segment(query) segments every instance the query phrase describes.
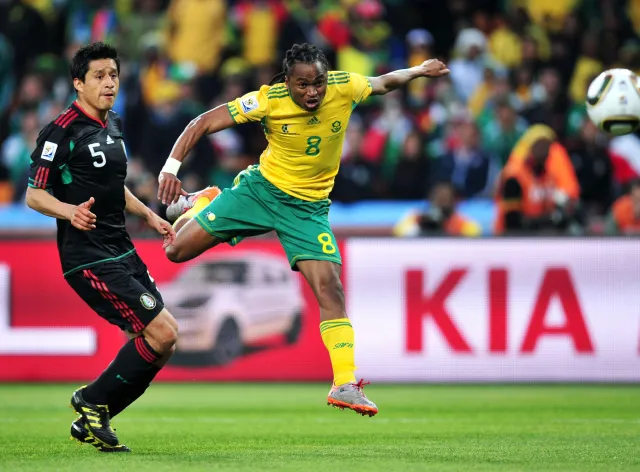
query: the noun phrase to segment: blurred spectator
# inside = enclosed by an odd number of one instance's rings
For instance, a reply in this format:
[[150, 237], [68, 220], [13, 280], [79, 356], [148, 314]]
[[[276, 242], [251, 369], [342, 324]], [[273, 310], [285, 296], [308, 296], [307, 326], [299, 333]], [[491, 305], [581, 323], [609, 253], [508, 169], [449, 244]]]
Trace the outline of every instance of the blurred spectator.
[[11, 183], [8, 170], [0, 162], [0, 205], [5, 205], [11, 203], [13, 199], [13, 186]]
[[117, 42], [119, 53], [129, 62], [133, 65], [142, 60], [146, 50], [150, 44], [161, 45], [161, 36], [158, 32], [162, 30], [165, 20], [165, 16], [162, 6], [162, 0], [132, 0], [132, 11], [121, 17]]
[[483, 33], [477, 29], [469, 28], [460, 32], [456, 40], [455, 53], [457, 57], [449, 61], [448, 66], [451, 72], [451, 77], [457, 94], [465, 103], [469, 98], [478, 85], [482, 82], [485, 63], [484, 55], [487, 41]]
[[337, 50], [337, 65], [339, 70], [347, 70], [367, 76], [377, 75], [382, 72], [389, 58], [389, 53], [387, 41], [391, 32], [389, 25], [384, 20], [384, 7], [379, 0], [363, 0], [354, 4], [350, 11], [351, 15], [350, 20], [351, 42]]
[[13, 68], [16, 79], [20, 80], [31, 60], [47, 50], [47, 27], [41, 15], [37, 10], [20, 0], [10, 0], [0, 5], [0, 31], [9, 41], [13, 50]]
[[[5, 36], [0, 33], [0, 117], [4, 115], [12, 101], [12, 95], [14, 92], [15, 85], [13, 65], [14, 63], [13, 50], [11, 45]], [[0, 129], [0, 136], [2, 135], [2, 131]]]
[[7, 169], [9, 180], [14, 190], [14, 200], [21, 200], [27, 187], [27, 182], [29, 170], [30, 156], [35, 146], [36, 140], [41, 127], [36, 110], [32, 108], [24, 111], [21, 115], [20, 129], [9, 137], [2, 145], [0, 157], [0, 164]]
[[489, 49], [493, 57], [504, 66], [511, 68], [518, 66], [522, 60], [522, 49], [523, 49], [521, 36], [514, 31], [509, 21], [509, 18], [498, 18], [496, 27], [491, 34], [489, 40]]
[[607, 150], [608, 144], [608, 138], [589, 120], [583, 120], [580, 138], [575, 140], [570, 152], [571, 161], [575, 170], [580, 188], [580, 199], [592, 215], [604, 215], [611, 204], [615, 193], [612, 164]]
[[591, 32], [587, 32], [584, 36], [581, 50], [581, 54], [577, 61], [569, 87], [569, 96], [575, 102], [583, 102], [585, 98], [588, 86], [591, 78], [599, 74], [603, 69], [603, 64], [598, 59], [598, 38]]
[[495, 102], [507, 98], [511, 90], [504, 71], [492, 65], [487, 64], [483, 72], [483, 78], [469, 98], [467, 105], [471, 115], [481, 121], [486, 121], [491, 118], [487, 116], [492, 114]]
[[[155, 103], [149, 108], [149, 115], [140, 130], [141, 136], [139, 152], [146, 168], [155, 175], [159, 174], [164, 161], [169, 154], [177, 138], [194, 116], [185, 110], [181, 101], [181, 88], [176, 82], [165, 81], [158, 86]], [[211, 148], [206, 140], [200, 140], [195, 146], [191, 154], [185, 162], [185, 172], [194, 171], [203, 177], [207, 175], [210, 168], [213, 163]], [[200, 188], [206, 186], [206, 182], [200, 181]]]
[[340, 169], [336, 177], [334, 189], [331, 193], [331, 199], [349, 203], [356, 201], [375, 198], [375, 191], [380, 179], [379, 165], [370, 159], [363, 157], [363, 149], [365, 149], [366, 139], [363, 134], [363, 124], [356, 114], [352, 119], [346, 131], [345, 146]]
[[636, 234], [640, 234], [640, 180], [634, 180], [630, 186], [629, 193], [622, 196], [615, 202], [607, 218], [605, 226], [605, 232], [607, 235]]
[[566, 119], [565, 114], [569, 107], [569, 103], [563, 88], [560, 75], [555, 69], [545, 68], [540, 71], [537, 81], [534, 85], [535, 88], [540, 90], [540, 100], [536, 101], [533, 105], [522, 111], [522, 115], [529, 123], [534, 124], [538, 123], [547, 125], [563, 136], [566, 123]]
[[95, 0], [85, 0], [81, 1], [73, 0], [68, 1], [67, 16], [67, 35], [70, 44], [74, 45], [74, 50], [84, 44], [100, 40], [111, 43], [115, 43], [118, 32], [118, 20], [115, 9], [113, 7], [113, 1]]
[[454, 187], [450, 183], [444, 182], [436, 183], [430, 193], [428, 209], [424, 212], [411, 212], [398, 222], [393, 229], [393, 234], [398, 237], [417, 237], [441, 235], [473, 237], [481, 235], [481, 227], [475, 222], [466, 218], [456, 211], [456, 195]]
[[411, 116], [402, 106], [401, 91], [397, 90], [382, 96], [382, 109], [380, 113], [372, 122], [370, 128], [366, 131], [361, 150], [363, 158], [379, 163], [383, 177], [388, 180], [392, 175], [401, 152], [402, 147], [406, 137], [413, 128]]
[[482, 146], [485, 151], [489, 153], [497, 160], [496, 164], [500, 169], [505, 165], [510, 154], [515, 145], [527, 129], [527, 122], [521, 117], [517, 115], [515, 110], [508, 99], [502, 99], [495, 105], [495, 112], [492, 119], [488, 120], [482, 130]]
[[559, 31], [564, 24], [566, 18], [574, 7], [578, 4], [580, 0], [519, 0], [518, 3], [523, 4], [533, 22], [548, 31], [555, 32]]
[[479, 131], [476, 124], [472, 122], [465, 122], [458, 129], [459, 140], [456, 146], [446, 153], [433, 161], [432, 166], [433, 170], [432, 174], [435, 181], [449, 181], [462, 198], [468, 198], [478, 195], [487, 187], [490, 167], [490, 156], [480, 148]]
[[200, 78], [200, 83], [198, 92], [203, 99], [207, 101], [213, 96], [216, 85], [216, 79], [215, 72], [221, 61], [226, 38], [227, 14], [227, 2], [223, 0], [171, 0], [167, 15], [168, 25], [166, 44], [166, 49], [169, 59], [177, 64], [185, 64], [195, 68]]
[[233, 14], [235, 20], [238, 24], [243, 37], [243, 57], [251, 66], [261, 66], [270, 64], [278, 59], [276, 50], [280, 25], [286, 16], [286, 12], [280, 2], [276, 0], [241, 0], [236, 4]]
[[[430, 32], [424, 29], [412, 29], [406, 36], [408, 61], [407, 62], [408, 67], [418, 66], [427, 60], [433, 58], [431, 49], [434, 43], [434, 39]], [[407, 95], [409, 104], [416, 107], [426, 104], [428, 87], [427, 89], [428, 78], [419, 78], [409, 83], [407, 87]]]
[[514, 109], [519, 113], [533, 107], [544, 100], [546, 95], [546, 91], [542, 85], [538, 83], [534, 83], [534, 77], [532, 68], [528, 66], [522, 66], [512, 71], [512, 75], [513, 91], [510, 97], [510, 102]]
[[425, 151], [425, 147], [420, 134], [416, 131], [412, 131], [406, 138], [403, 146], [402, 153], [398, 162], [388, 188], [388, 197], [395, 199], [406, 200], [410, 200], [421, 199], [426, 194], [429, 187], [430, 161]]

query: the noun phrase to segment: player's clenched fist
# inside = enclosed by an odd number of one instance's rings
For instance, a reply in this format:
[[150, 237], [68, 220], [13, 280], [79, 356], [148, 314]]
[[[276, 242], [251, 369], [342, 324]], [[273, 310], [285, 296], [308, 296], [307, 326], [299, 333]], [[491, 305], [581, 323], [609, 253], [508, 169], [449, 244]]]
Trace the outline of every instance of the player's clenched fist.
[[92, 197], [87, 201], [74, 207], [72, 211], [69, 219], [72, 225], [76, 228], [83, 231], [89, 231], [96, 228], [96, 215], [90, 211], [91, 206], [95, 203], [95, 199]]
[[420, 67], [423, 69], [424, 76], [429, 77], [439, 77], [450, 74], [450, 72], [446, 65], [443, 62], [436, 59], [430, 59], [423, 62]]
[[173, 203], [176, 203], [181, 195], [187, 195], [188, 193], [182, 189], [181, 181], [177, 177], [176, 175], [166, 172], [161, 172], [159, 176], [159, 181], [158, 198], [166, 205]]

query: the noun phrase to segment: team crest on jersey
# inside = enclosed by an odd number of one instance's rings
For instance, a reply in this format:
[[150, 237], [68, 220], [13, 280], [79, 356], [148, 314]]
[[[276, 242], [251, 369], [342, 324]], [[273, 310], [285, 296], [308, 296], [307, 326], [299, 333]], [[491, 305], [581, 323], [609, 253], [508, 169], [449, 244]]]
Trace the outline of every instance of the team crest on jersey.
[[215, 214], [211, 212], [207, 212], [206, 216], [207, 220], [211, 222], [215, 220], [216, 218]]
[[45, 141], [41, 155], [41, 158], [45, 160], [52, 161], [53, 161], [58, 145], [55, 143], [47, 141]]
[[244, 113], [247, 113], [253, 110], [258, 108], [259, 104], [258, 103], [257, 97], [253, 94], [240, 100], [242, 108]]
[[339, 121], [335, 121], [332, 123], [332, 127], [331, 131], [334, 133], [336, 133], [340, 131], [341, 129], [341, 122]]
[[154, 309], [156, 306], [156, 301], [154, 297], [150, 294], [149, 293], [145, 293], [140, 296], [140, 301], [142, 305], [145, 309], [150, 310]]

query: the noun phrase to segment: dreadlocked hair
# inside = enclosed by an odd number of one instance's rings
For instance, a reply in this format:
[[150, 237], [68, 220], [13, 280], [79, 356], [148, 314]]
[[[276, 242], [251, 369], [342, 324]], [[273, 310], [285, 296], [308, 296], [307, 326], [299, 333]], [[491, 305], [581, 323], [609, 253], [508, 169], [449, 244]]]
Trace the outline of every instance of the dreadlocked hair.
[[284, 82], [285, 77], [291, 73], [295, 64], [300, 63], [311, 64], [319, 62], [327, 69], [329, 68], [328, 62], [323, 52], [315, 46], [307, 43], [301, 44], [294, 44], [292, 48], [287, 51], [282, 64], [283, 66], [283, 70], [272, 78], [269, 85]]

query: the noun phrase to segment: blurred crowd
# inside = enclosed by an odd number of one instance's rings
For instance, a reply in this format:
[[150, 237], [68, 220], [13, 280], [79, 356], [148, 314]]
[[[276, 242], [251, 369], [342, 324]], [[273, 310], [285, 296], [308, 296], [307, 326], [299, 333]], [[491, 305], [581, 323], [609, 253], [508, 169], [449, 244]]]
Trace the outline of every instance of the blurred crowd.
[[[633, 201], [624, 217], [640, 228], [640, 195], [632, 198], [640, 171], [640, 138], [634, 134], [612, 139], [602, 134], [587, 118], [584, 101], [588, 83], [606, 68], [623, 67], [640, 73], [640, 0], [63, 0], [0, 0], [0, 204], [23, 201], [30, 158], [39, 130], [74, 99], [67, 63], [78, 46], [100, 39], [118, 47], [122, 60], [120, 93], [115, 110], [122, 116], [130, 161], [128, 184], [146, 204], [161, 212], [155, 197], [157, 175], [181, 131], [194, 116], [268, 82], [280, 70], [283, 53], [296, 42], [311, 42], [322, 48], [334, 68], [372, 76], [415, 65], [433, 56], [447, 62], [452, 73], [447, 79], [413, 81], [408, 88], [367, 100], [354, 111], [347, 132], [340, 171], [331, 199], [342, 203], [366, 200], [430, 200], [430, 213], [408, 215], [395, 230], [397, 235], [414, 235], [436, 230], [451, 234], [477, 235], [477, 225], [455, 213], [459, 200], [494, 199], [498, 207], [497, 233], [509, 230], [549, 230], [580, 234], [619, 229], [613, 204], [621, 197]], [[228, 188], [238, 171], [256, 162], [266, 143], [260, 126], [248, 124], [224, 131], [199, 141], [180, 172], [186, 190], [193, 191], [210, 184]]]

